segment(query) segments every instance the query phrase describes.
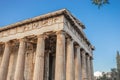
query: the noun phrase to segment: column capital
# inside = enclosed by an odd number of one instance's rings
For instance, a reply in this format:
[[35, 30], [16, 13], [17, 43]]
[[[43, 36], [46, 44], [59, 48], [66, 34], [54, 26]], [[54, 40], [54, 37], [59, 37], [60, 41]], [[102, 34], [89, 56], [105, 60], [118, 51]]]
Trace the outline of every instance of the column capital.
[[3, 45], [8, 46], [12, 46], [12, 43], [9, 41], [3, 43], [5, 44]]
[[81, 53], [82, 55], [86, 55], [86, 51], [84, 50], [82, 50]]
[[4, 43], [5, 42], [0, 42], [0, 45], [3, 45]]
[[88, 60], [93, 60], [93, 57], [88, 54], [87, 57], [88, 58], [90, 59]]
[[90, 60], [90, 55], [88, 55], [87, 58], [88, 59]]
[[37, 35], [37, 38], [44, 38], [42, 39], [48, 38], [47, 34], [43, 33], [45, 34], [41, 34]]
[[44, 34], [39, 34], [41, 35], [37, 35], [37, 38], [44, 37]]
[[75, 47], [80, 49], [80, 46], [79, 45], [75, 45]]
[[93, 58], [94, 57], [90, 56], [90, 60], [93, 60]]
[[18, 39], [20, 43], [22, 41], [26, 42], [28, 40], [25, 38], [22, 38]]
[[61, 30], [59, 31], [58, 32], [57, 30], [56, 35], [61, 34], [65, 34], [65, 31]]
[[13, 46], [18, 43], [20, 42], [16, 39], [12, 39], [14, 40], [10, 40], [6, 42], [3, 43], [5, 44], [9, 44], [7, 45]]
[[74, 43], [75, 41], [71, 38], [67, 38], [67, 42], [71, 42]]
[[10, 44], [10, 41], [8, 41], [3, 44], [8, 45]]

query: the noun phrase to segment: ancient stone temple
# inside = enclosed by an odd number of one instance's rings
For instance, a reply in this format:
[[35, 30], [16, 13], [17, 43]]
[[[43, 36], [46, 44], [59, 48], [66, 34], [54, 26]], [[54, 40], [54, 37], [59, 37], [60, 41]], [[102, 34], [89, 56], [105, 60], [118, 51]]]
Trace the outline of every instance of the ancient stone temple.
[[57, 11], [33, 18], [20, 22], [0, 28], [0, 80], [93, 80], [93, 62], [92, 64], [93, 56], [93, 52], [94, 48], [89, 41], [82, 30], [85, 29], [85, 26], [65, 9], [64, 9]]

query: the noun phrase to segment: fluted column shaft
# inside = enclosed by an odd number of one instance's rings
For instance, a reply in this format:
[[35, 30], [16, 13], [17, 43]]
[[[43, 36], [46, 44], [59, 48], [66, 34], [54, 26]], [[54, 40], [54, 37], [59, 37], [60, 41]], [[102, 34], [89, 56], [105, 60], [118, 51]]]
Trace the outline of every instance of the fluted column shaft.
[[26, 46], [25, 39], [20, 39], [19, 50], [18, 51], [18, 55], [16, 67], [15, 73], [14, 80], [24, 80], [24, 73], [25, 59], [25, 50]]
[[87, 66], [88, 70], [87, 68], [88, 71], [87, 72], [88, 80], [91, 80], [91, 73], [90, 60], [90, 56], [88, 54], [87, 59]]
[[88, 80], [87, 77], [87, 73], [86, 60], [86, 56], [85, 51], [82, 51], [82, 80]]
[[36, 55], [35, 62], [35, 66], [34, 71], [33, 80], [43, 80], [44, 78], [44, 58], [45, 46], [44, 35], [40, 35], [39, 37], [38, 35], [37, 46]]
[[73, 41], [71, 39], [67, 39], [67, 59], [66, 63], [67, 61], [66, 66], [66, 80], [75, 80], [75, 72], [74, 59], [74, 48]]
[[55, 80], [65, 80], [65, 36], [63, 32], [57, 32], [57, 38], [56, 51], [56, 58], [55, 71]]
[[90, 59], [90, 63], [91, 75], [91, 80], [94, 80], [94, 75], [93, 72], [94, 74], [93, 67], [93, 62], [91, 57]]
[[10, 46], [9, 42], [6, 42], [5, 45], [5, 47], [2, 60], [0, 68], [0, 80], [6, 80], [8, 69], [10, 56]]
[[75, 51], [75, 80], [82, 80], [82, 76], [81, 63], [81, 58], [80, 47], [78, 46], [74, 47], [76, 48]]

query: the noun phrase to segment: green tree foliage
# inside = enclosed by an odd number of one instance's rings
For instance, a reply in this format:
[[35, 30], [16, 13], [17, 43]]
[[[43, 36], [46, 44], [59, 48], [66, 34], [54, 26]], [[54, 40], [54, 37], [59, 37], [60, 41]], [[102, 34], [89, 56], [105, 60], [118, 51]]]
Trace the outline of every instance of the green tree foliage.
[[109, 0], [92, 0], [92, 3], [98, 6], [99, 9], [102, 5], [106, 4], [109, 4]]

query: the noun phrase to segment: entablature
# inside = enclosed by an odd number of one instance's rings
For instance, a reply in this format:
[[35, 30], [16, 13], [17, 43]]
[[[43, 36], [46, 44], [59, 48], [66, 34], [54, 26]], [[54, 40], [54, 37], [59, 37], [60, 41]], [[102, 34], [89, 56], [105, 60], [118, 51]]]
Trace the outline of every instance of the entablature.
[[14, 27], [14, 28], [7, 29], [2, 31], [0, 31], [0, 42], [4, 42], [8, 41], [12, 39], [17, 39], [27, 36], [33, 35], [37, 35], [47, 32], [54, 31], [52, 32], [56, 31], [64, 29], [63, 28], [63, 15], [59, 15], [61, 16], [52, 17], [54, 18], [49, 18], [45, 20], [33, 22], [26, 24]]

